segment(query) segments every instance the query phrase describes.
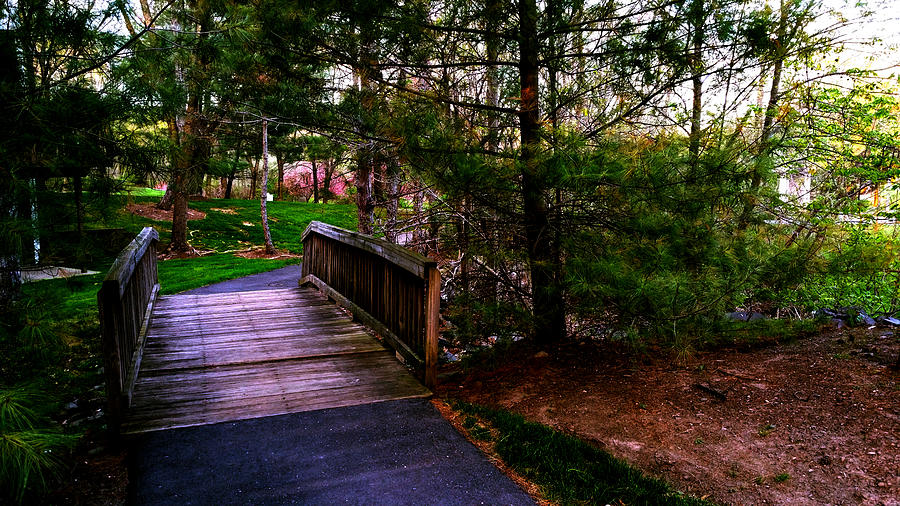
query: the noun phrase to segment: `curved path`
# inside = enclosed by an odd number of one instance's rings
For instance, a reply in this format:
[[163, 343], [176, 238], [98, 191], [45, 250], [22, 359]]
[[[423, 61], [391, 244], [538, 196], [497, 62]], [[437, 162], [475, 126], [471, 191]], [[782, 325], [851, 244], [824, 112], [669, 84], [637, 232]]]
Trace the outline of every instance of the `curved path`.
[[[212, 505], [235, 504], [271, 505], [292, 504], [460, 504], [534, 504], [530, 497], [496, 468], [424, 399], [408, 399], [148, 433], [132, 439], [130, 455], [130, 503], [144, 505]], [[189, 291], [196, 294], [296, 286], [300, 268], [293, 266]]]

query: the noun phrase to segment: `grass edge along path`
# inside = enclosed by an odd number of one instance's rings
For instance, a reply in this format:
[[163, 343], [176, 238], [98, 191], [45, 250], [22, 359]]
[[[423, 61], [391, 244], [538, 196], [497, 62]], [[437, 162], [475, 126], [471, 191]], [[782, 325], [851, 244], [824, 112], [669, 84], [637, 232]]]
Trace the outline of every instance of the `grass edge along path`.
[[300, 258], [274, 259], [248, 259], [228, 253], [218, 253], [197, 257], [165, 260], [158, 263], [158, 277], [160, 284], [160, 295], [172, 294], [220, 282], [278, 269], [290, 265], [300, 263]]
[[506, 473], [541, 504], [674, 505], [709, 505], [713, 503], [677, 491], [661, 480], [646, 476], [639, 470], [588, 443], [544, 425], [528, 421], [519, 414], [472, 404], [452, 399], [434, 401], [436, 406], [452, 424], [485, 453]]

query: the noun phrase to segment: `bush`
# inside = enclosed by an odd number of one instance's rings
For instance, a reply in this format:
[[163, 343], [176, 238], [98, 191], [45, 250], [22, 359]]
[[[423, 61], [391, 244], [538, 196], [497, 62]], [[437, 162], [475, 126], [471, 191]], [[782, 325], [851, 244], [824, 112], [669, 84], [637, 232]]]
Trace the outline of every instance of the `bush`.
[[898, 242], [894, 228], [878, 231], [866, 226], [847, 226], [835, 231], [830, 242], [821, 254], [821, 265], [803, 282], [798, 284], [795, 290], [783, 291], [776, 296], [782, 304], [797, 304], [811, 311], [824, 308], [855, 308], [871, 315], [893, 314], [900, 310], [900, 260], [897, 256]]

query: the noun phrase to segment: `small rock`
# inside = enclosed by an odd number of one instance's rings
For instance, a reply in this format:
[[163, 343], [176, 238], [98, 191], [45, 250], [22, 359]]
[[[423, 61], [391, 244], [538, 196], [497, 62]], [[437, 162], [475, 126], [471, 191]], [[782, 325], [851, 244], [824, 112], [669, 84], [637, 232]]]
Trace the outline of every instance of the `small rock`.
[[882, 481], [877, 483], [877, 486], [883, 488], [887, 487], [887, 483]]
[[876, 325], [876, 321], [871, 317], [863, 311], [860, 311], [859, 316], [858, 314], [859, 321], [860, 321], [866, 325], [871, 326], [872, 326]]
[[900, 326], [900, 319], [899, 319], [892, 317], [885, 317], [883, 320], [885, 323], [896, 326]]
[[533, 358], [538, 359], [546, 358], [549, 357], [549, 353], [548, 353], [545, 351], [538, 351], [533, 357]]
[[80, 407], [79, 406], [76, 400], [67, 404], [64, 409], [67, 411], [73, 411], [78, 409]]
[[832, 318], [831, 320], [831, 324], [837, 329], [841, 329], [845, 327], [846, 325], [844, 321], [840, 319], [836, 318]]

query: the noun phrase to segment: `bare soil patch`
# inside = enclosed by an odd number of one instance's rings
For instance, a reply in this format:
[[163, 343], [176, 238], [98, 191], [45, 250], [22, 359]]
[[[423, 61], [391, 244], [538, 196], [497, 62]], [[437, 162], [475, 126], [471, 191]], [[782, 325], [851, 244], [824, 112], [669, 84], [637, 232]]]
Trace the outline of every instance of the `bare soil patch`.
[[[167, 211], [158, 209], [152, 204], [141, 204], [133, 203], [127, 205], [126, 209], [129, 213], [137, 215], [157, 221], [167, 221], [171, 222], [174, 214], [171, 210]], [[188, 209], [188, 220], [196, 220], [203, 219], [207, 216], [204, 212]]]
[[505, 408], [593, 443], [649, 473], [667, 480], [681, 490], [725, 504], [835, 504], [900, 505], [900, 373], [890, 367], [900, 352], [900, 340], [887, 328], [826, 331], [797, 342], [750, 350], [721, 350], [695, 354], [687, 367], [675, 367], [667, 361], [638, 362], [624, 354], [587, 343], [565, 345], [548, 357], [526, 348], [514, 348], [500, 366], [492, 370], [453, 375], [440, 385], [439, 395]]
[[246, 250], [233, 253], [236, 256], [249, 259], [268, 259], [272, 260], [276, 259], [295, 258], [300, 258], [303, 256], [292, 253], [287, 250], [276, 250], [276, 254], [267, 254], [264, 247], [257, 248], [253, 248]]

